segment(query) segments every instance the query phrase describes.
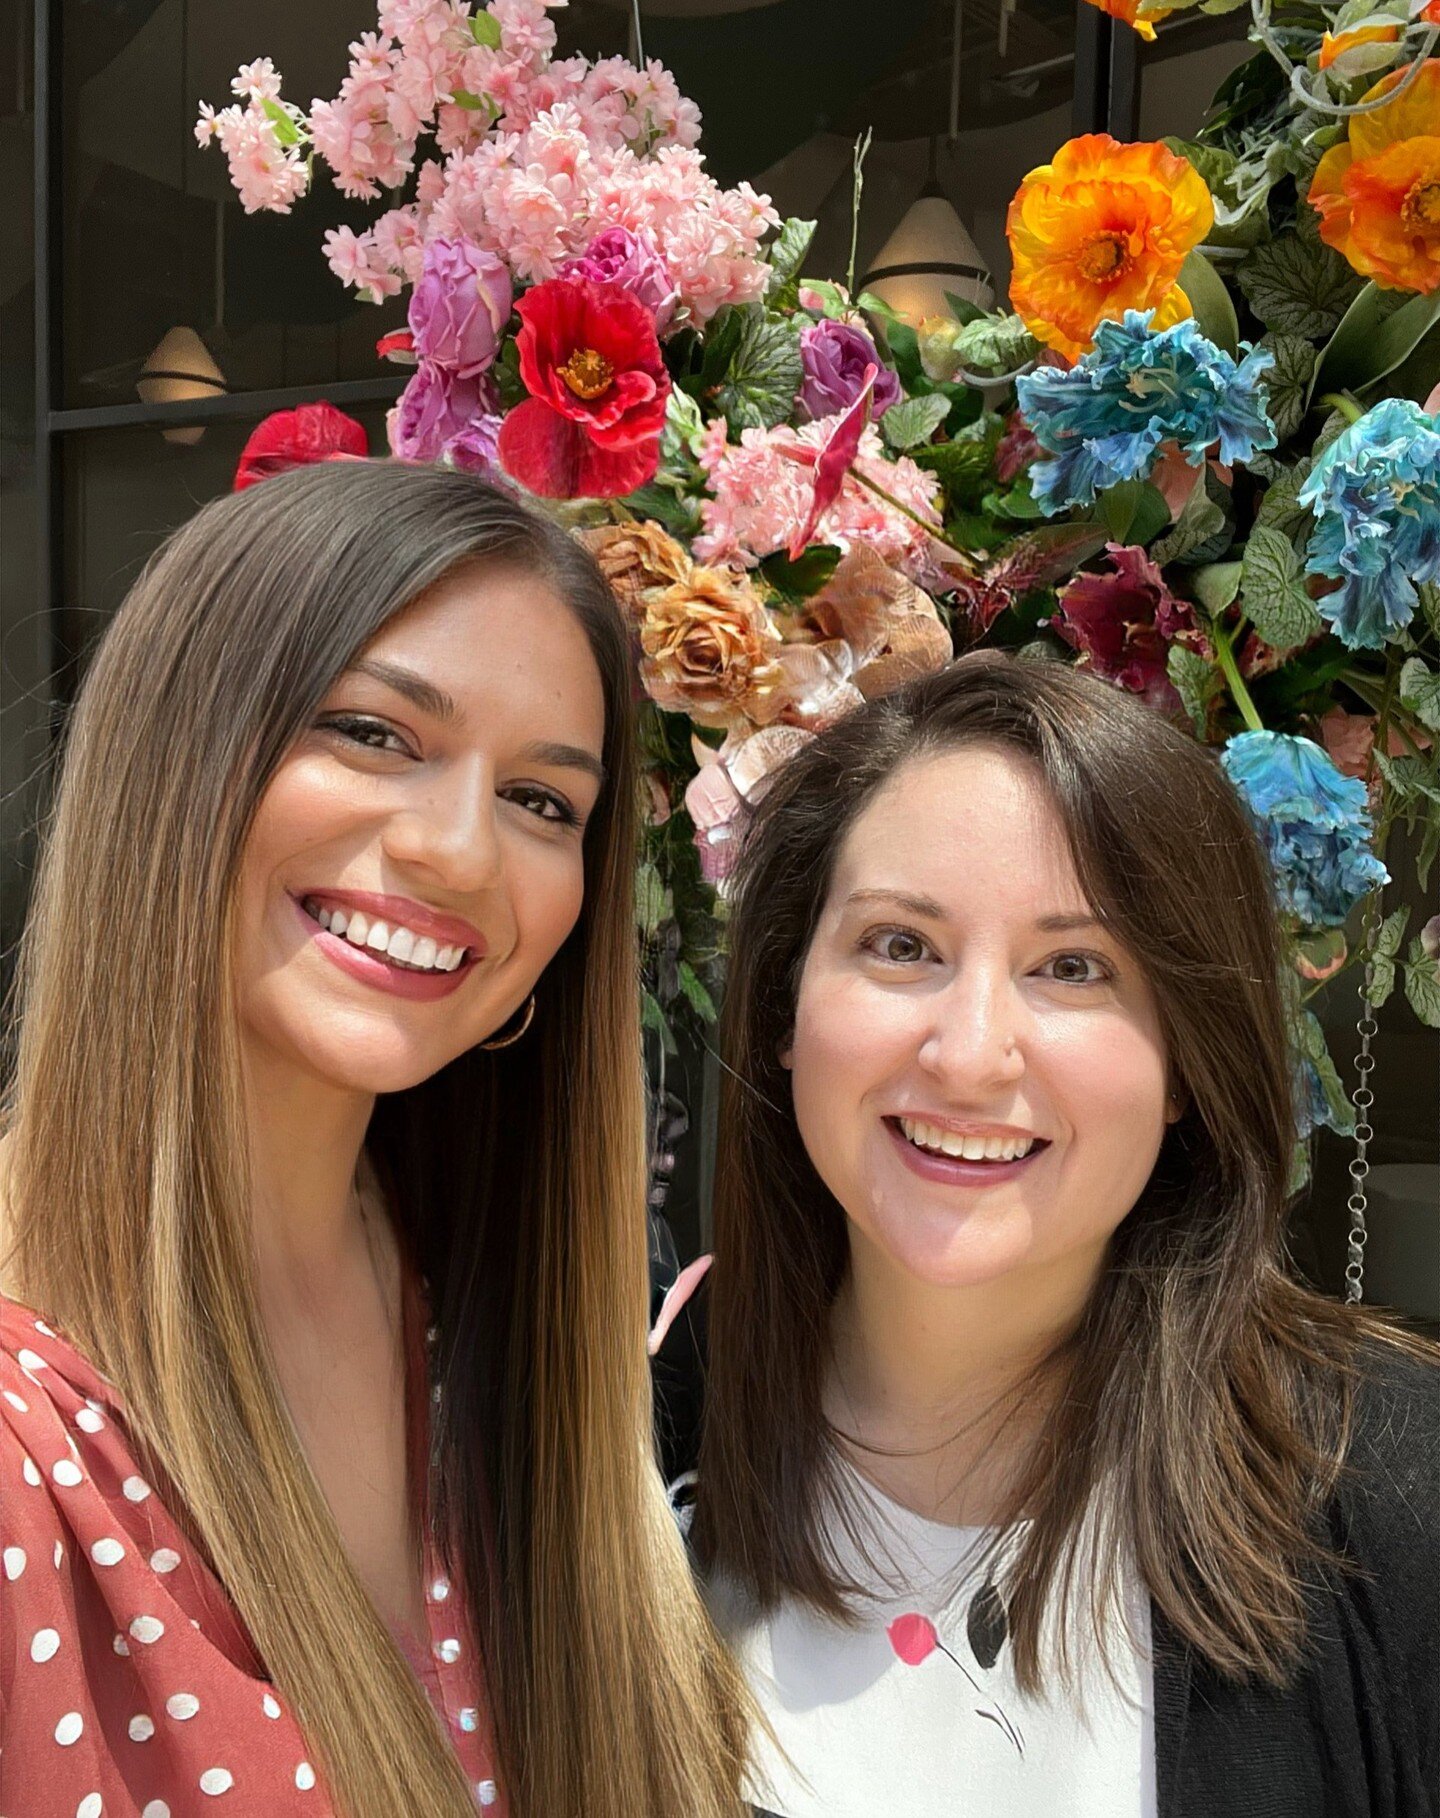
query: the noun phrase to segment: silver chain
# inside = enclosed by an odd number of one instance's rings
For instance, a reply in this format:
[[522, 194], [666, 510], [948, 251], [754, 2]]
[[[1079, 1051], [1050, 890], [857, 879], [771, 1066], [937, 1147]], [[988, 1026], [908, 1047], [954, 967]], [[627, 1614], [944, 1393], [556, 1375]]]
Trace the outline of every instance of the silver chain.
[[1367, 1239], [1367, 1198], [1365, 1182], [1371, 1168], [1366, 1155], [1374, 1133], [1368, 1116], [1375, 1100], [1368, 1081], [1375, 1064], [1370, 1044], [1379, 1029], [1371, 1000], [1374, 978], [1376, 948], [1381, 924], [1381, 891], [1375, 890], [1368, 903], [1362, 921], [1365, 957], [1361, 986], [1361, 1014], [1356, 1025], [1360, 1043], [1355, 1065], [1359, 1081], [1351, 1097], [1356, 1114], [1354, 1133], [1355, 1153], [1348, 1165], [1352, 1188], [1347, 1204], [1350, 1215], [1345, 1296], [1346, 1303], [1359, 1304], [1363, 1299], [1364, 1252]]

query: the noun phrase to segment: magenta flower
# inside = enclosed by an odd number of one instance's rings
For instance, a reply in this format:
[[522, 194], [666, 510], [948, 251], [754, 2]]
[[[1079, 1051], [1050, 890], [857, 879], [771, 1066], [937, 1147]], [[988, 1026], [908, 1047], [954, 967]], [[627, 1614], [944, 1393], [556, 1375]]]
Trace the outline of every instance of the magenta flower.
[[511, 484], [499, 461], [498, 444], [503, 416], [497, 412], [488, 412], [471, 420], [462, 431], [445, 445], [445, 454], [452, 466], [507, 486]]
[[859, 451], [862, 438], [870, 420], [879, 369], [873, 362], [865, 369], [860, 386], [852, 402], [839, 418], [816, 458], [814, 488], [806, 518], [796, 527], [786, 554], [792, 562], [797, 560], [814, 535], [821, 517], [839, 496], [847, 474]]
[[391, 450], [401, 460], [429, 463], [441, 459], [457, 442], [497, 409], [493, 386], [484, 376], [462, 377], [428, 359], [422, 361], [401, 396], [389, 422]]
[[663, 334], [674, 317], [680, 294], [649, 232], [617, 226], [603, 230], [590, 243], [583, 255], [559, 266], [558, 277], [578, 276], [618, 287], [632, 295], [654, 315], [656, 335]]
[[877, 419], [901, 398], [901, 388], [896, 374], [881, 362], [872, 338], [858, 327], [826, 318], [806, 326], [800, 337], [804, 378], [798, 400], [802, 415], [812, 421], [846, 410], [855, 403], [865, 386], [868, 371], [874, 368], [873, 414]]
[[896, 1655], [905, 1665], [916, 1666], [921, 1665], [940, 1644], [934, 1622], [922, 1615], [910, 1613], [899, 1616], [888, 1625], [887, 1634]]
[[417, 356], [461, 378], [471, 378], [485, 371], [494, 361], [511, 312], [513, 296], [510, 274], [502, 262], [467, 239], [438, 237], [426, 244], [422, 274], [409, 304], [409, 323]]
[[1181, 702], [1167, 675], [1168, 645], [1176, 640], [1204, 649], [1190, 606], [1171, 594], [1160, 571], [1141, 548], [1110, 543], [1105, 549], [1114, 570], [1111, 574], [1080, 573], [1060, 592], [1057, 612], [1050, 620], [1050, 628], [1080, 653], [1080, 662], [1124, 689], [1140, 695], [1149, 705], [1167, 713], [1180, 710]]

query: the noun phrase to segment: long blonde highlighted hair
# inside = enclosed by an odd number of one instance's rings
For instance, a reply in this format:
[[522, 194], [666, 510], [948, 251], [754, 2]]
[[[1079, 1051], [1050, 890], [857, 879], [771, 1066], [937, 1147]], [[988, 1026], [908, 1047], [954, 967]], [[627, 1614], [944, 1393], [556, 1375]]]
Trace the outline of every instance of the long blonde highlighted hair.
[[[538, 983], [534, 1030], [503, 1054], [472, 1051], [417, 1088], [380, 1100], [368, 1140], [398, 1220], [431, 1285], [441, 1391], [430, 1456], [436, 1507], [469, 1591], [513, 1818], [731, 1818], [740, 1811], [744, 1696], [695, 1596], [652, 1461], [643, 1337], [646, 1306], [643, 1109], [631, 877], [634, 819], [627, 649], [619, 616], [591, 562], [561, 531], [466, 475], [394, 465], [347, 462], [302, 470], [206, 506], [152, 561], [101, 644], [75, 712], [20, 963], [17, 1065], [9, 1098], [8, 1273], [18, 1292], [65, 1330], [122, 1392], [134, 1434], [176, 1490], [182, 1515], [233, 1599], [271, 1676], [291, 1702], [347, 1818], [473, 1815], [474, 1801], [424, 1695], [345, 1555], [334, 1520], [298, 1445], [269, 1356], [253, 1287], [245, 1109], [232, 968], [235, 878], [254, 812], [277, 765], [345, 666], [391, 617], [464, 563], [528, 567], [570, 605], [587, 634], [606, 690], [606, 788], [586, 832], [584, 907], [577, 927]], [[145, 938], [97, 935], [100, 904]]]

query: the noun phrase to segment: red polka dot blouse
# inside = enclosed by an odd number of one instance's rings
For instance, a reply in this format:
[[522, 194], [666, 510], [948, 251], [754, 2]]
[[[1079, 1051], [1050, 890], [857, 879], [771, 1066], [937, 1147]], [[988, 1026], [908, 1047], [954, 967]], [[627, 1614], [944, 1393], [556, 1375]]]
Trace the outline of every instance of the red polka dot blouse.
[[[128, 1439], [118, 1395], [68, 1342], [20, 1304], [0, 1296], [0, 1818], [335, 1818], [336, 1810], [294, 1715], [269, 1681], [235, 1608], [144, 1476]], [[474, 1790], [477, 1807], [503, 1818], [475, 1653], [460, 1598], [432, 1553], [426, 1560], [429, 1657], [405, 1649]]]

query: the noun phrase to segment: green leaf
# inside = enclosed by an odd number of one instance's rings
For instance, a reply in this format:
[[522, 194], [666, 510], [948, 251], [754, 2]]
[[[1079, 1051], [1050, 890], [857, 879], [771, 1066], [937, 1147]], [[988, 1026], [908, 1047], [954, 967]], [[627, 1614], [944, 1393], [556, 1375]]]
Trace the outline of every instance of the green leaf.
[[776, 238], [766, 250], [765, 255], [771, 267], [771, 274], [767, 286], [767, 299], [774, 303], [794, 290], [804, 261], [809, 251], [817, 229], [817, 221], [791, 217], [783, 222]]
[[1289, 539], [1276, 529], [1258, 523], [1253, 527], [1243, 558], [1241, 588], [1243, 607], [1262, 639], [1277, 650], [1290, 650], [1320, 633], [1325, 628], [1315, 605], [1303, 588], [1303, 567]]
[[1294, 334], [1314, 341], [1333, 332], [1362, 283], [1340, 255], [1322, 243], [1292, 233], [1256, 248], [1237, 268], [1237, 281], [1254, 310], [1269, 330]]
[[1440, 733], [1440, 673], [1435, 672], [1420, 656], [1412, 656], [1406, 660], [1400, 672], [1399, 687], [1401, 703], [1411, 711], [1430, 732]]
[[489, 111], [491, 105], [486, 98], [462, 88], [455, 88], [450, 92], [453, 103], [468, 111]]
[[1195, 485], [1173, 527], [1153, 544], [1150, 551], [1151, 559], [1160, 566], [1179, 560], [1198, 549], [1223, 529], [1226, 521], [1223, 509], [1210, 498], [1202, 479]]
[[1440, 962], [1425, 955], [1418, 937], [1415, 938], [1404, 966], [1406, 997], [1421, 1022], [1430, 1027], [1440, 1028]]
[[663, 1009], [652, 993], [647, 990], [642, 993], [642, 1027], [656, 1034], [667, 1057], [675, 1057], [678, 1053], [678, 1048]]
[[637, 925], [647, 940], [654, 939], [670, 912], [670, 900], [658, 867], [647, 859], [638, 866], [635, 877], [635, 900]]
[[1190, 301], [1195, 320], [1208, 340], [1233, 356], [1238, 351], [1239, 329], [1235, 309], [1227, 288], [1212, 264], [1198, 251], [1192, 251], [1182, 263], [1178, 281]]
[[943, 291], [945, 301], [955, 319], [963, 325], [981, 318], [986, 313], [978, 305], [949, 291]]
[[514, 338], [508, 337], [502, 342], [500, 354], [490, 370], [495, 380], [502, 409], [509, 410], [529, 396], [519, 369], [518, 344]]
[[1440, 316], [1440, 289], [1395, 306], [1395, 292], [1383, 291], [1372, 282], [1354, 299], [1321, 355], [1314, 374], [1313, 396], [1347, 389], [1360, 390], [1377, 382], [1401, 364]]
[[790, 599], [798, 602], [818, 592], [831, 577], [841, 557], [841, 551], [836, 545], [816, 544], [806, 548], [797, 561], [791, 562], [783, 551], [774, 552], [761, 562], [760, 571], [776, 590]]
[[671, 388], [667, 402], [665, 423], [661, 441], [661, 461], [664, 466], [687, 468], [693, 473], [695, 459], [704, 429], [703, 417], [697, 402], [688, 392], [676, 385]]
[[895, 368], [907, 392], [914, 394], [928, 390], [929, 382], [924, 372], [916, 332], [909, 324], [898, 318], [884, 322], [883, 337]]
[[1283, 333], [1266, 333], [1257, 345], [1273, 353], [1276, 365], [1261, 380], [1267, 391], [1268, 412], [1275, 427], [1278, 443], [1284, 443], [1299, 428], [1307, 408], [1310, 382], [1314, 373], [1316, 354], [1313, 344], [1300, 336]]
[[656, 521], [673, 534], [685, 540], [698, 535], [701, 527], [698, 502], [678, 494], [669, 487], [656, 483], [650, 483], [625, 496], [622, 502], [638, 517]]
[[470, 30], [476, 44], [488, 48], [499, 48], [501, 44], [501, 30], [499, 22], [493, 15], [483, 10], [473, 14], [470, 19]]
[[1207, 738], [1211, 706], [1222, 691], [1223, 679], [1219, 671], [1203, 657], [1188, 647], [1177, 643], [1170, 646], [1167, 658], [1167, 672], [1195, 729], [1197, 738], [1203, 741]]
[[713, 1024], [717, 1017], [717, 1010], [712, 996], [689, 962], [683, 960], [678, 963], [677, 971], [681, 992], [703, 1022]]
[[715, 392], [715, 404], [736, 436], [747, 427], [771, 428], [787, 419], [804, 376], [798, 334], [789, 322], [767, 318], [759, 310], [745, 319], [725, 377]]
[[903, 400], [890, 407], [879, 421], [885, 443], [898, 450], [904, 451], [928, 442], [936, 430], [949, 414], [949, 400], [941, 394], [929, 394]]
[[1373, 753], [1375, 763], [1388, 786], [1395, 791], [1400, 812], [1414, 812], [1423, 800], [1440, 805], [1440, 775], [1435, 760], [1412, 756], [1391, 757], [1377, 749]]
[[1322, 1026], [1312, 1012], [1304, 1011], [1301, 1016], [1298, 1030], [1300, 1051], [1314, 1068], [1326, 1102], [1330, 1125], [1339, 1135], [1350, 1135], [1354, 1128], [1354, 1112], [1330, 1055]]
[[1017, 315], [977, 316], [962, 327], [953, 342], [953, 354], [958, 366], [977, 372], [1007, 373], [1035, 359], [1041, 351], [1040, 344], [1029, 332]]
[[293, 147], [302, 143], [302, 133], [287, 109], [276, 99], [265, 97], [262, 101], [263, 111], [274, 128], [276, 137], [282, 146]]
[[994, 454], [1000, 431], [999, 419], [991, 414], [947, 441], [928, 444], [913, 451], [912, 457], [920, 466], [936, 474], [943, 486], [952, 514], [975, 510], [986, 492], [994, 485]]
[[1166, 526], [1170, 517], [1169, 506], [1157, 488], [1147, 482], [1133, 480], [1121, 482], [1108, 488], [1098, 496], [1098, 506], [1113, 540], [1123, 544], [1144, 545]]
[[1436, 636], [1440, 638], [1440, 582], [1419, 583], [1417, 587], [1421, 612]]
[[1411, 911], [1407, 905], [1389, 915], [1380, 929], [1371, 961], [1371, 984], [1367, 999], [1372, 1007], [1379, 1008], [1387, 1001], [1393, 990], [1395, 981], [1395, 961]]
[[1256, 515], [1257, 524], [1275, 529], [1295, 542], [1313, 530], [1315, 520], [1310, 508], [1298, 504], [1297, 495], [1300, 487], [1308, 476], [1312, 463], [1307, 456], [1292, 469], [1282, 468], [1265, 491]]
[[1190, 581], [1191, 589], [1196, 602], [1212, 617], [1219, 616], [1233, 603], [1239, 592], [1242, 579], [1243, 563], [1238, 561], [1209, 564], [1195, 570]]

